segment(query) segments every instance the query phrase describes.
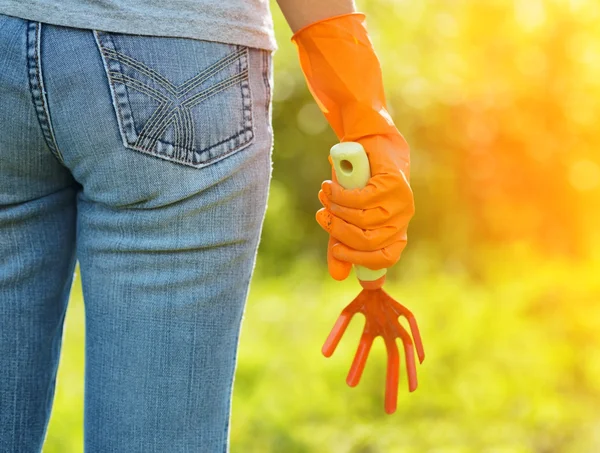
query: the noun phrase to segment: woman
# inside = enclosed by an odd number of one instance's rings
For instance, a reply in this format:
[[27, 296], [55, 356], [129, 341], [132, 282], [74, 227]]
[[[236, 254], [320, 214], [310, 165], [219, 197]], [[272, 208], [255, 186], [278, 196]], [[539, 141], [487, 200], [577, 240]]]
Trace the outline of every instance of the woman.
[[[92, 1], [0, 0], [0, 321], [0, 451], [25, 453], [41, 451], [52, 405], [63, 325], [76, 259], [80, 266], [86, 318], [85, 409], [84, 414], [85, 452], [219, 452], [228, 451], [230, 407], [240, 326], [259, 241], [271, 174], [271, 111], [273, 32], [267, 0]], [[325, 181], [319, 196], [324, 206], [316, 218], [329, 234], [328, 261], [330, 275], [339, 280], [346, 278], [353, 262], [378, 270], [396, 263], [406, 243], [406, 228], [414, 209], [408, 178], [408, 147], [386, 112], [378, 63], [361, 16], [351, 0], [278, 0], [290, 27], [310, 90], [341, 141], [359, 141], [367, 151], [373, 176], [365, 190], [344, 191], [335, 181]]]

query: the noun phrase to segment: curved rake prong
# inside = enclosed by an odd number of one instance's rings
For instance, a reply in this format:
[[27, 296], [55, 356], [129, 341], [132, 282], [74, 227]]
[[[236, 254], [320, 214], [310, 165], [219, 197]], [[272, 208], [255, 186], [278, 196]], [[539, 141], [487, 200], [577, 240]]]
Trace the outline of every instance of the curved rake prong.
[[399, 353], [394, 339], [384, 338], [388, 355], [388, 361], [386, 377], [385, 408], [386, 413], [391, 414], [395, 412], [397, 403], [397, 399], [399, 375]]
[[395, 310], [398, 314], [404, 316], [408, 321], [412, 336], [419, 360], [419, 364], [424, 361], [425, 355], [421, 337], [416, 319], [412, 312], [407, 308], [395, 300], [381, 288], [381, 292], [385, 295], [386, 300]]
[[[395, 338], [400, 338], [403, 344], [409, 392], [413, 392], [417, 387], [417, 373], [415, 363], [415, 348], [420, 362], [424, 361], [424, 353], [421, 339], [415, 317], [408, 309], [397, 302], [380, 288], [366, 288], [342, 311], [327, 339], [322, 349], [323, 354], [327, 357], [332, 355], [348, 326], [353, 316], [357, 313], [362, 313], [365, 317], [365, 324], [361, 338], [346, 380], [347, 384], [352, 387], [358, 385], [364, 370], [374, 339], [378, 336], [382, 337], [386, 346], [388, 358], [386, 376], [385, 403], [385, 411], [389, 414], [396, 412], [400, 366], [400, 351]], [[407, 318], [410, 328], [410, 334], [399, 321], [400, 315]]]
[[356, 386], [359, 382], [366, 363], [367, 358], [374, 340], [373, 336], [367, 333], [363, 333], [352, 364], [346, 381], [348, 385], [352, 387]]
[[413, 315], [411, 318], [407, 318], [408, 320], [418, 357], [420, 363], [424, 362], [425, 356], [423, 345], [420, 334], [416, 320]]
[[361, 304], [361, 293], [347, 306], [342, 311], [324, 344], [322, 348], [322, 352], [325, 357], [330, 357], [335, 350], [340, 340], [347, 328], [352, 318]]
[[343, 311], [337, 320], [325, 342], [322, 348], [322, 352], [325, 357], [330, 357], [335, 350], [340, 340], [347, 328], [354, 313], [347, 313]]
[[[405, 355], [405, 359], [408, 381], [408, 387], [410, 392], [412, 392], [416, 389], [418, 384], [417, 379], [416, 367], [414, 357], [414, 351], [412, 339], [408, 333], [398, 321], [396, 327], [399, 336], [403, 344]], [[395, 345], [395, 339], [394, 342]]]

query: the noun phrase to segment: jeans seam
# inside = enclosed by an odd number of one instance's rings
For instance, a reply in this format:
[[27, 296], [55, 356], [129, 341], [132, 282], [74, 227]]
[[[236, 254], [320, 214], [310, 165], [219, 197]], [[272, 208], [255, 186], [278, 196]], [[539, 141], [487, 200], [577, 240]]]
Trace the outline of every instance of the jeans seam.
[[[245, 53], [238, 61], [240, 71], [245, 70], [248, 75], [245, 79], [241, 81], [240, 86], [242, 99], [243, 111], [242, 120], [244, 120], [242, 133], [245, 135], [249, 132], [250, 134], [246, 141], [250, 142], [254, 137], [255, 133], [254, 129], [253, 112], [252, 93], [250, 87], [249, 78], [250, 56], [248, 48], [244, 47]], [[242, 68], [242, 60], [245, 64], [245, 68]]]
[[263, 50], [263, 76], [264, 82], [266, 89], [266, 103], [265, 107], [267, 122], [270, 126], [270, 117], [269, 113], [270, 109], [272, 90], [270, 79], [271, 69], [271, 61], [272, 63], [271, 54], [269, 51]]
[[27, 45], [28, 77], [30, 90], [38, 121], [46, 144], [51, 152], [62, 165], [66, 167], [63, 156], [58, 147], [54, 133], [50, 117], [43, 80], [40, 55], [41, 53], [41, 35], [42, 23], [29, 21], [27, 27]]

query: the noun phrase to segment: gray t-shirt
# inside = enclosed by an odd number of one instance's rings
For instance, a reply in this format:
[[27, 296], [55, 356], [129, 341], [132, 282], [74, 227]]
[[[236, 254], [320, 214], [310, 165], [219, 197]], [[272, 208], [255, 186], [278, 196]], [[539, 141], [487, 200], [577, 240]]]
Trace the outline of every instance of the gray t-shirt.
[[277, 47], [273, 30], [273, 24], [268, 0], [0, 0], [0, 13], [25, 19], [59, 25], [74, 27], [144, 35], [180, 37], [187, 37], [273, 50]]

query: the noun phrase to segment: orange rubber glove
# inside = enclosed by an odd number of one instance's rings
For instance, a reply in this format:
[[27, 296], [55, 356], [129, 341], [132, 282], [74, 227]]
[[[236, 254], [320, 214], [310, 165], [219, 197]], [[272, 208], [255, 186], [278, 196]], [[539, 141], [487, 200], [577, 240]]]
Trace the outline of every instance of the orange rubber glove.
[[387, 111], [380, 65], [367, 32], [364, 13], [351, 13], [330, 18], [308, 25], [295, 33], [291, 41], [297, 46], [301, 66], [311, 93], [340, 141], [352, 141], [360, 143], [364, 148], [370, 163], [371, 177], [366, 187], [361, 189], [345, 190], [338, 184], [332, 165], [332, 179], [323, 182], [319, 198], [324, 207], [316, 215], [317, 222], [330, 234], [328, 246], [328, 266], [330, 274], [335, 280], [344, 280], [349, 274], [353, 263], [375, 270], [390, 267], [398, 261], [407, 241], [407, 226], [414, 212], [413, 194], [409, 184], [409, 148]]

